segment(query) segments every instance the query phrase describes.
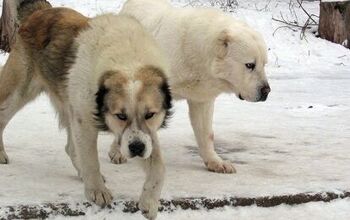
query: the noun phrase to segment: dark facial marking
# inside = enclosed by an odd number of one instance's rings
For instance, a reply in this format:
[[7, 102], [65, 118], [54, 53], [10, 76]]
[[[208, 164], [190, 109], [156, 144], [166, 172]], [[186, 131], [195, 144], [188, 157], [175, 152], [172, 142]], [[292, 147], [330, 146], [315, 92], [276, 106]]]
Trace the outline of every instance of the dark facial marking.
[[166, 128], [167, 126], [167, 120], [172, 116], [173, 112], [171, 111], [172, 105], [172, 98], [170, 88], [167, 82], [163, 82], [163, 83], [160, 88], [160, 89], [162, 93], [164, 98], [163, 103], [163, 107], [166, 111], [164, 120], [161, 126], [161, 128]]
[[94, 117], [97, 123], [96, 124], [97, 128], [100, 130], [104, 131], [108, 131], [109, 129], [105, 121], [105, 115], [108, 110], [108, 109], [105, 103], [105, 98], [109, 91], [104, 85], [101, 85], [99, 88], [97, 93], [96, 94], [96, 100], [95, 98], [96, 104], [96, 112], [94, 113]]

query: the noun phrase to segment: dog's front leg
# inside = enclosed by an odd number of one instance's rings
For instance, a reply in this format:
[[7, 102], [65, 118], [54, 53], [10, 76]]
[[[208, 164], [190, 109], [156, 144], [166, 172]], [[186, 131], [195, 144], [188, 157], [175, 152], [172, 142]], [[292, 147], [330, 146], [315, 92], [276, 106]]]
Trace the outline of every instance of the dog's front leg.
[[227, 161], [223, 161], [215, 151], [214, 146], [214, 136], [212, 128], [214, 105], [214, 100], [206, 102], [194, 102], [189, 100], [188, 103], [189, 107], [189, 111], [191, 122], [197, 142], [199, 146], [199, 151], [202, 158], [209, 171], [221, 173], [232, 173], [236, 172], [231, 162]]
[[115, 138], [110, 148], [110, 150], [108, 154], [110, 158], [112, 163], [117, 164], [122, 164], [127, 162], [127, 160], [125, 156], [121, 154], [119, 141], [119, 137], [115, 137]]
[[103, 207], [108, 204], [110, 204], [113, 198], [110, 191], [106, 187], [102, 176], [100, 172], [100, 168], [98, 160], [97, 143], [98, 131], [90, 124], [92, 123], [84, 122], [78, 115], [76, 119], [71, 119], [71, 128], [73, 141], [76, 152], [78, 158], [78, 162], [80, 166], [81, 176], [83, 180], [85, 187], [85, 194], [88, 200], [92, 201], [98, 205]]
[[153, 138], [153, 147], [151, 156], [145, 160], [144, 165], [145, 170], [146, 174], [146, 181], [145, 181], [139, 203], [139, 207], [143, 214], [146, 218], [152, 220], [156, 218], [158, 212], [159, 202], [160, 197], [163, 186], [165, 172], [165, 168], [160, 150], [158, 139], [155, 135]]
[[0, 127], [0, 164], [7, 164], [9, 160], [4, 148], [4, 146], [2, 138], [3, 133], [3, 129], [4, 128]]

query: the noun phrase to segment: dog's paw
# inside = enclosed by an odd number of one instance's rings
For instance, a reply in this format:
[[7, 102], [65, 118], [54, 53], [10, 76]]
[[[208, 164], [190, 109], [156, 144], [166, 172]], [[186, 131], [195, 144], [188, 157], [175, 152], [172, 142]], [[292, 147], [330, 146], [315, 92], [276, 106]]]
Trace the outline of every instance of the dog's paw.
[[219, 160], [213, 160], [215, 161], [210, 161], [205, 163], [209, 171], [219, 173], [224, 173], [228, 174], [232, 173], [236, 173], [236, 171], [232, 163], [228, 161]]
[[9, 163], [9, 159], [5, 151], [0, 151], [0, 164], [8, 164]]
[[138, 204], [138, 207], [142, 213], [142, 215], [146, 218], [150, 220], [155, 220], [157, 216], [158, 212], [159, 202], [157, 199], [151, 198], [147, 196], [141, 196], [141, 198]]
[[113, 198], [111, 193], [104, 185], [103, 187], [95, 189], [85, 189], [85, 194], [88, 200], [95, 203], [96, 204], [101, 207], [104, 207], [112, 202]]
[[109, 152], [109, 156], [110, 158], [112, 163], [117, 164], [122, 164], [127, 162], [127, 158], [124, 156], [118, 151], [111, 151]]

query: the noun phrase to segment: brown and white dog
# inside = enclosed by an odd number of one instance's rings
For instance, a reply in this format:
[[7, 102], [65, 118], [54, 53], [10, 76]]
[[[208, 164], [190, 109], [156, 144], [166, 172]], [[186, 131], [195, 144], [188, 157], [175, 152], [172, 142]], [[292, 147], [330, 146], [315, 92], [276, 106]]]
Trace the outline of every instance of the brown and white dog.
[[158, 202], [163, 184], [164, 168], [156, 131], [165, 124], [171, 107], [171, 97], [166, 78], [167, 67], [153, 39], [136, 20], [130, 17], [107, 14], [90, 19], [72, 10], [65, 8], [52, 8], [45, 0], [23, 1], [18, 8], [20, 27], [8, 59], [0, 74], [0, 163], [5, 164], [10, 161], [6, 155], [2, 138], [4, 128], [17, 111], [42, 92], [47, 93], [59, 115], [60, 125], [67, 130], [67, 142], [66, 151], [84, 182], [86, 198], [103, 207], [112, 201], [112, 195], [105, 185], [99, 166], [97, 150], [98, 131], [107, 130], [113, 133], [121, 146], [123, 155], [129, 158], [137, 156], [143, 158], [147, 176], [140, 199], [139, 207], [148, 219], [155, 219], [158, 209]]
[[[233, 93], [243, 100], [254, 102], [265, 101], [270, 91], [265, 72], [265, 65], [267, 61], [267, 50], [263, 39], [260, 34], [244, 23], [235, 19], [231, 16], [214, 9], [204, 8], [178, 8], [172, 7], [168, 0], [127, 0], [120, 13], [133, 16], [140, 21], [149, 32], [153, 34], [160, 46], [164, 51], [170, 63], [169, 81], [174, 99], [186, 99], [188, 103], [191, 122], [198, 145], [200, 154], [209, 171], [223, 173], [232, 173], [236, 170], [231, 162], [222, 160], [214, 148], [214, 136], [212, 126], [215, 98], [223, 93]], [[119, 147], [113, 143], [109, 155], [114, 163], [118, 163]]]

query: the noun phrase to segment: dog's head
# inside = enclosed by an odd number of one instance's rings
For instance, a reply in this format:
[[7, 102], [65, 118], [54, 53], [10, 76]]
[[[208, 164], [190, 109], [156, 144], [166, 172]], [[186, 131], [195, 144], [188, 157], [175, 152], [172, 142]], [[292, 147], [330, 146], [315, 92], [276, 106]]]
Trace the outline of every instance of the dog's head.
[[265, 72], [265, 65], [267, 62], [267, 52], [265, 44], [260, 34], [256, 32], [244, 24], [243, 23], [229, 29], [225, 29], [218, 33], [215, 44], [215, 56], [211, 72], [215, 75], [213, 76], [222, 80], [229, 85], [231, 91], [233, 91], [241, 100], [245, 100], [253, 102], [265, 101], [270, 91], [270, 87], [267, 80]]
[[170, 90], [165, 76], [161, 70], [152, 66], [145, 66], [134, 73], [132, 76], [126, 75], [118, 71], [111, 71], [107, 72], [101, 77], [98, 91], [96, 95], [97, 111], [96, 115], [98, 120], [98, 124], [99, 128], [113, 132], [118, 139], [121, 146], [121, 153], [128, 158], [138, 156], [146, 159], [151, 155], [152, 149], [152, 134], [162, 127], [166, 126], [167, 120], [171, 113], [170, 110], [172, 106]]

